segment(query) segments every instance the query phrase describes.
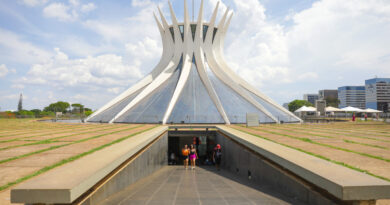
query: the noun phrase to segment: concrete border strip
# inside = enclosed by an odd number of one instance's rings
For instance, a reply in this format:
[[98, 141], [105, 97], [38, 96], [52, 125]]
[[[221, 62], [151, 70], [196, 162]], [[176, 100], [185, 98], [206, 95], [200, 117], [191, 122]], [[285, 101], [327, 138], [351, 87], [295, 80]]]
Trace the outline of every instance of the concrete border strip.
[[254, 151], [276, 163], [307, 181], [327, 191], [334, 196], [342, 200], [369, 200], [390, 198], [390, 183], [374, 177], [327, 161], [269, 141], [257, 137], [222, 125], [220, 126], [216, 126], [219, 131]]
[[91, 155], [86, 156], [80, 159], [64, 165], [55, 169], [55, 171], [48, 172], [38, 177], [21, 184], [11, 190], [11, 203], [71, 203], [114, 170], [124, 162], [142, 149], [155, 139], [168, 130], [168, 126], [160, 126], [153, 129], [134, 136], [120, 143], [110, 146]]

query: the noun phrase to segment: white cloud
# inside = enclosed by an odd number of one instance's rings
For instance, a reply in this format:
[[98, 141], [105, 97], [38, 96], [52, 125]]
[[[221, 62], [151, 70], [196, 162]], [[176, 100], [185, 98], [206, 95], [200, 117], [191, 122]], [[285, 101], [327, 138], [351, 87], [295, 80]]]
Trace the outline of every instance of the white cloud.
[[12, 84], [11, 87], [14, 88], [19, 89], [23, 89], [26, 87], [22, 84]]
[[3, 58], [13, 62], [29, 64], [34, 63], [45, 61], [47, 59], [51, 56], [51, 53], [44, 50], [34, 45], [27, 41], [21, 36], [15, 33], [0, 28], [0, 54]]
[[[1, 96], [1, 98], [11, 100], [15, 100], [20, 98], [20, 94], [8, 94], [10, 95], [5, 95]], [[28, 99], [30, 98], [28, 96], [23, 94], [23, 100]]]
[[0, 78], [3, 77], [4, 77], [8, 74], [9, 70], [7, 68], [5, 64], [1, 64], [0, 67]]
[[80, 10], [84, 13], [87, 13], [91, 11], [96, 9], [97, 8], [95, 4], [93, 3], [90, 3], [82, 5]]
[[48, 0], [20, 0], [19, 2], [25, 5], [32, 7], [40, 5], [42, 5], [46, 4]]
[[121, 91], [124, 90], [120, 87], [114, 87], [112, 88], [108, 88], [107, 91], [111, 93], [117, 94]]
[[40, 64], [34, 64], [28, 72], [26, 76], [22, 77], [17, 83], [22, 84], [30, 84], [52, 86], [58, 89], [62, 89], [72, 87], [84, 87], [94, 89], [101, 87], [112, 87], [117, 86], [126, 87], [131, 83], [143, 76], [142, 75], [138, 67], [124, 64], [121, 56], [110, 54], [101, 55], [94, 57], [88, 56], [87, 58], [71, 59], [64, 53], [60, 49], [56, 48], [55, 50], [56, 54], [48, 62]]
[[80, 0], [69, 0], [69, 2], [71, 5], [76, 7], [77, 6], [80, 4], [79, 1]]
[[43, 11], [44, 17], [55, 18], [61, 21], [74, 21], [77, 17], [77, 13], [73, 12], [72, 11], [69, 6], [66, 5], [62, 3], [52, 3], [43, 9]]
[[318, 79], [318, 77], [319, 77], [317, 73], [313, 72], [308, 72], [304, 73], [298, 76], [298, 80], [310, 81]]
[[77, 0], [69, 0], [69, 4], [59, 3], [58, 2], [52, 3], [44, 8], [43, 11], [44, 16], [50, 18], [55, 18], [59, 20], [60, 21], [67, 22], [76, 21], [79, 17], [79, 13], [81, 12], [85, 14], [89, 13], [91, 11], [96, 9], [97, 8], [95, 4], [93, 3], [82, 4]]
[[[291, 93], [295, 90], [300, 90], [298, 97], [309, 89], [319, 90], [331, 85], [335, 88], [347, 84], [364, 84], [364, 80], [376, 74], [387, 78], [390, 74], [390, 42], [388, 38], [390, 34], [390, 2], [375, 0], [370, 1], [358, 0], [343, 1], [333, 0], [324, 0], [316, 2], [307, 10], [290, 12], [286, 18], [291, 21], [287, 26], [267, 19], [264, 6], [257, 0], [242, 1], [238, 0], [233, 0], [234, 15], [225, 43], [225, 53], [228, 63], [238, 74], [261, 90], [268, 90], [273, 91], [271, 97], [276, 99], [280, 102], [285, 101], [286, 97], [274, 95], [278, 89], [284, 89]], [[337, 76], [344, 76], [342, 84]], [[290, 86], [277, 85], [282, 83]], [[306, 83], [311, 83], [309, 87]]]
[[249, 82], [257, 87], [261, 87], [267, 85], [291, 82], [291, 74], [289, 70], [289, 55], [283, 28], [280, 25], [266, 21], [265, 10], [264, 6], [260, 4], [258, 0], [252, 0], [244, 1], [234, 0], [235, 9], [233, 18], [228, 31], [224, 51], [229, 65], [231, 65], [232, 69]]
[[[293, 18], [294, 25], [287, 33], [287, 37], [293, 65], [304, 71], [313, 70], [321, 75], [328, 76], [330, 72], [339, 75], [347, 75], [346, 73], [353, 74], [349, 77], [358, 76], [359, 71], [375, 71], [389, 74], [388, 69], [390, 62], [390, 58], [382, 58], [390, 55], [390, 41], [387, 40], [390, 35], [390, 6], [389, 2], [376, 0], [368, 1], [351, 0], [351, 1], [324, 0], [313, 4], [311, 8], [305, 10], [294, 15]], [[359, 80], [363, 85], [365, 76], [359, 76]]]
[[132, 6], [138, 7], [142, 7], [147, 6], [152, 4], [153, 3], [149, 0], [132, 0], [131, 3]]

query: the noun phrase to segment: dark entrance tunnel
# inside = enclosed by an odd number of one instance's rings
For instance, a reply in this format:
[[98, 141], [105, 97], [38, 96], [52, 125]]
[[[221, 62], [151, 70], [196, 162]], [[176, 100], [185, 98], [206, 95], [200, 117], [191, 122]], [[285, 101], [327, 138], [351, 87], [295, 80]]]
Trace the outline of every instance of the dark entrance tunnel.
[[197, 165], [212, 165], [212, 156], [213, 150], [216, 144], [216, 130], [207, 129], [199, 130], [181, 130], [173, 129], [168, 132], [168, 165], [183, 165], [183, 161], [182, 150], [186, 144], [189, 147], [192, 143], [196, 148], [199, 158], [197, 161]]

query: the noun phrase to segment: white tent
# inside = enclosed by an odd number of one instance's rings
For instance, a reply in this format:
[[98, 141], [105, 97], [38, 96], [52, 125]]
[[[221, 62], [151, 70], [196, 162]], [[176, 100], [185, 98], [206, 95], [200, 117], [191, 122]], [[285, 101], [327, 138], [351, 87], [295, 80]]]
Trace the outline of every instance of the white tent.
[[377, 110], [369, 108], [368, 108], [364, 110], [363, 111], [363, 112], [368, 113], [381, 113], [382, 111]]
[[310, 107], [304, 106], [302, 106], [302, 107], [296, 110], [295, 112], [299, 113], [302, 112], [316, 112], [316, 108], [309, 106]]
[[349, 106], [347, 107], [341, 108], [341, 110], [343, 110], [345, 112], [364, 112], [364, 110], [357, 108]]
[[344, 112], [344, 110], [337, 108], [329, 106], [325, 108], [326, 112]]

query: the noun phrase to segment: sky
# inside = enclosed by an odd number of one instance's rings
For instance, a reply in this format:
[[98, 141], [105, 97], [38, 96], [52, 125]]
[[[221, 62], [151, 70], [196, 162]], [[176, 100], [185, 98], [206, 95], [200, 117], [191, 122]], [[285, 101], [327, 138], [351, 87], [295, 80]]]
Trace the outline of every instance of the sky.
[[[170, 23], [170, 18], [167, 0], [114, 0], [110, 1], [96, 0], [0, 0], [0, 110], [16, 110], [20, 93], [23, 93], [23, 109], [43, 108], [51, 103], [61, 100], [73, 103], [81, 103], [90, 108], [96, 109], [103, 105], [149, 73], [159, 61], [162, 51], [161, 37], [153, 17], [159, 5]], [[217, 22], [226, 8], [230, 8], [234, 14], [226, 37], [224, 50], [226, 62], [243, 78], [280, 104], [302, 98], [304, 93], [316, 93], [322, 89], [336, 89], [341, 86], [350, 85], [364, 85], [364, 80], [376, 77], [390, 77], [390, 0], [222, 0], [220, 4]], [[182, 22], [184, 0], [171, 0], [178, 19]], [[205, 22], [210, 19], [212, 11], [218, 0], [205, 0]], [[196, 18], [200, 0], [194, 0]], [[188, 0], [189, 7], [192, 1]]]

